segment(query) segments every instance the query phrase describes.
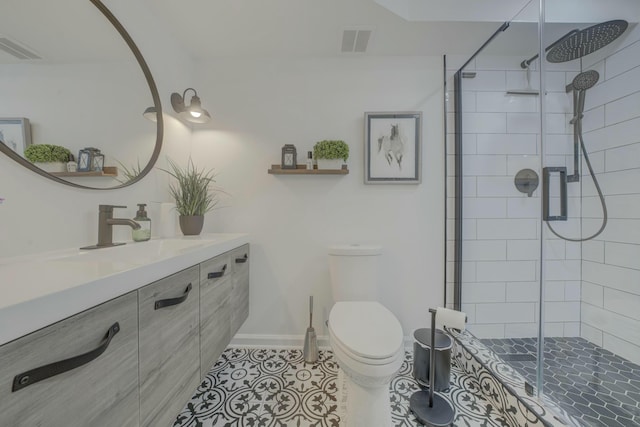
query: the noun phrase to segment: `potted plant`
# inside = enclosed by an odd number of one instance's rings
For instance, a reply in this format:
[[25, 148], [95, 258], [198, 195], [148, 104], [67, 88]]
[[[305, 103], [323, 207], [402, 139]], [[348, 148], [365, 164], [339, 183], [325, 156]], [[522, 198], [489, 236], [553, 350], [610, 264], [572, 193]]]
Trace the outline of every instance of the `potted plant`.
[[48, 144], [36, 144], [28, 146], [25, 150], [25, 157], [36, 166], [48, 172], [63, 172], [67, 171], [67, 163], [71, 158], [71, 152], [67, 149], [61, 146]]
[[349, 147], [343, 140], [324, 140], [317, 142], [314, 146], [313, 152], [314, 157], [317, 161], [318, 169], [341, 169], [344, 161], [345, 163], [349, 156]]
[[186, 168], [182, 168], [168, 158], [170, 170], [161, 169], [173, 177], [177, 181], [169, 185], [169, 191], [175, 202], [179, 217], [179, 221], [180, 227], [184, 235], [199, 235], [202, 229], [204, 221], [204, 214], [212, 210], [218, 203], [217, 189], [212, 188], [212, 184], [215, 183], [213, 170], [198, 170], [190, 158]]

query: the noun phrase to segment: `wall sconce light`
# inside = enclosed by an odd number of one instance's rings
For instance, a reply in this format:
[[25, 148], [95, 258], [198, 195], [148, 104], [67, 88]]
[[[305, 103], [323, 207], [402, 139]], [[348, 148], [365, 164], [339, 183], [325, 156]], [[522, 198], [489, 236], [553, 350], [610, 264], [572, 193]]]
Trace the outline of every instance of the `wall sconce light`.
[[143, 117], [151, 121], [156, 122], [157, 122], [157, 113], [156, 108], [153, 106], [145, 109], [143, 113]]
[[[174, 109], [179, 115], [182, 118], [187, 121], [194, 123], [205, 123], [212, 119], [208, 111], [202, 108], [200, 99], [197, 95], [197, 92], [192, 88], [187, 88], [181, 97], [180, 94], [174, 92], [171, 96], [171, 103]], [[190, 105], [186, 106], [185, 101], [186, 93], [191, 90], [194, 94], [191, 99]]]

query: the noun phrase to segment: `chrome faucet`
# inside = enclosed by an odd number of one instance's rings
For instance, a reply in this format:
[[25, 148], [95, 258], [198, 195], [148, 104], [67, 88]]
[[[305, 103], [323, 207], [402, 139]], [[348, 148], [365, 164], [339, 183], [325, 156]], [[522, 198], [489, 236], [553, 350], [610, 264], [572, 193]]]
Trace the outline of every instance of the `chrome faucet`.
[[82, 249], [93, 249], [116, 246], [126, 244], [124, 243], [113, 243], [113, 234], [112, 226], [117, 225], [126, 225], [135, 230], [141, 228], [140, 224], [131, 219], [117, 218], [113, 218], [113, 208], [126, 208], [126, 206], [104, 205], [99, 205], [98, 230], [98, 242], [96, 245], [79, 248]]

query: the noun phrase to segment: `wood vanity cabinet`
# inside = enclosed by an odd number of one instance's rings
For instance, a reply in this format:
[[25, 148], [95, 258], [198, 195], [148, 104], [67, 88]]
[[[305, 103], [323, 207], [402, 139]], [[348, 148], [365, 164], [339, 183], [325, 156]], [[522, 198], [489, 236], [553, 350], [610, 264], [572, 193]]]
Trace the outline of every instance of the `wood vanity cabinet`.
[[0, 427], [88, 427], [170, 427], [177, 416], [248, 316], [249, 306], [249, 248], [247, 244], [186, 269], [13, 341], [0, 346]]
[[197, 265], [138, 289], [140, 398], [140, 425], [145, 427], [170, 426], [198, 386], [200, 378], [199, 311], [199, 266]]
[[231, 313], [230, 332], [232, 338], [248, 317], [249, 311], [249, 245], [246, 244], [229, 252], [232, 266], [232, 279], [230, 301]]
[[138, 384], [138, 335], [137, 292], [134, 291], [15, 340], [0, 347], [0, 425], [9, 427], [58, 426], [91, 427], [137, 426], [139, 421]]
[[231, 318], [230, 296], [231, 292], [232, 274], [231, 258], [228, 253], [216, 257], [200, 264], [200, 342], [201, 346], [200, 355], [201, 377], [205, 376], [230, 342], [231, 338], [231, 330], [230, 326]]

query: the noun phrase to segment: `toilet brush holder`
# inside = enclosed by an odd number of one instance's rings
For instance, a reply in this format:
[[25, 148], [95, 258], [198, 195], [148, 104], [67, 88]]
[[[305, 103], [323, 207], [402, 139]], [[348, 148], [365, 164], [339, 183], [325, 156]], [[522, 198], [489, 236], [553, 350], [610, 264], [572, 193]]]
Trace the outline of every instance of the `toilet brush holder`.
[[316, 363], [318, 359], [318, 352], [317, 339], [315, 331], [312, 325], [313, 305], [313, 296], [310, 296], [309, 303], [309, 326], [306, 331], [303, 350], [303, 358], [306, 363]]

